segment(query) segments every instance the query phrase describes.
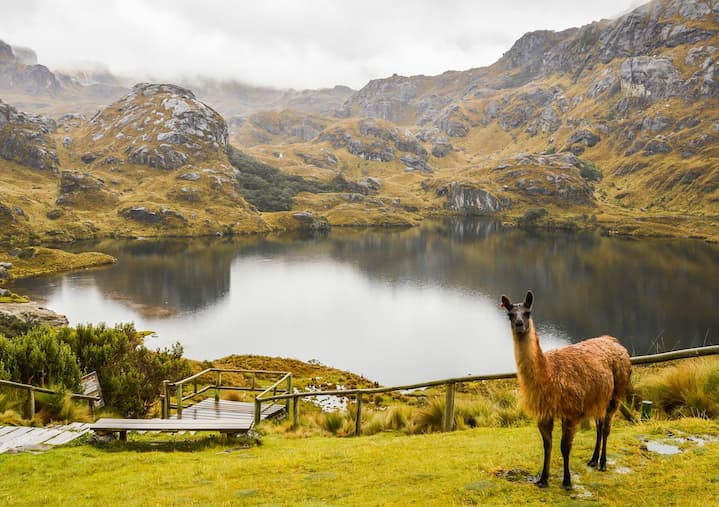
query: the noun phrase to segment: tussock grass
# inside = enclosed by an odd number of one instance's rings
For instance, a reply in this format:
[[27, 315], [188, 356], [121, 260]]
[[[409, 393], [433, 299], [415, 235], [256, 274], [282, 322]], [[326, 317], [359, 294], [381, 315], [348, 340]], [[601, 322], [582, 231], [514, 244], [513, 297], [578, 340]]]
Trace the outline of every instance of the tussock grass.
[[636, 387], [637, 391], [643, 399], [650, 400], [662, 411], [665, 416], [672, 418], [691, 416], [705, 418], [719, 418], [719, 361], [715, 358], [700, 358], [702, 359], [686, 360], [647, 375], [639, 381]]

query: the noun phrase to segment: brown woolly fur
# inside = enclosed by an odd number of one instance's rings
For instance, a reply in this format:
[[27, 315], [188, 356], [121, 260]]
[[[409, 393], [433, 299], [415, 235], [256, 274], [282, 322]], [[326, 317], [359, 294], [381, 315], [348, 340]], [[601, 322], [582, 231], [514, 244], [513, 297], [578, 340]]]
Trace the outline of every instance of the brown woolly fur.
[[631, 377], [631, 364], [628, 352], [614, 337], [605, 335], [544, 353], [541, 348], [531, 314], [533, 295], [530, 290], [523, 303], [513, 304], [506, 296], [502, 296], [502, 305], [507, 311], [511, 324], [518, 378], [523, 405], [526, 411], [537, 419], [545, 450], [544, 467], [536, 483], [543, 487], [547, 485], [551, 452], [553, 423], [555, 418], [562, 420], [562, 442], [561, 447], [564, 460], [564, 488], [571, 488], [571, 477], [568, 464], [572, 442], [578, 423], [591, 416], [597, 424], [597, 439], [594, 453], [588, 464], [602, 471], [606, 470], [606, 443], [611, 427], [611, 419], [625, 395]]

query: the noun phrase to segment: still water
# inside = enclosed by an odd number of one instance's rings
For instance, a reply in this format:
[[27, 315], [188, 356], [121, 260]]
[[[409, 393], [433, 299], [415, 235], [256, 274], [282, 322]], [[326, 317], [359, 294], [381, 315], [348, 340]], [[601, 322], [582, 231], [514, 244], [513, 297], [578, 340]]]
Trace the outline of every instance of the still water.
[[534, 317], [545, 349], [602, 334], [617, 335], [633, 355], [717, 343], [719, 339], [719, 247], [698, 241], [668, 240], [627, 240], [591, 235], [505, 229], [495, 222], [460, 219], [425, 223], [422, 227], [403, 230], [334, 230], [323, 238], [286, 235], [227, 239], [106, 241], [82, 245], [81, 249], [105, 251], [120, 259], [111, 267], [16, 282], [14, 289], [69, 317], [71, 324], [134, 322], [137, 328], [156, 332], [146, 342], [151, 348], [166, 347], [179, 340], [190, 358], [211, 360], [232, 354], [257, 354], [317, 360], [325, 364], [358, 373], [387, 385], [474, 374], [514, 371], [512, 337], [498, 298], [505, 293], [518, 302], [530, 287], [535, 293]]

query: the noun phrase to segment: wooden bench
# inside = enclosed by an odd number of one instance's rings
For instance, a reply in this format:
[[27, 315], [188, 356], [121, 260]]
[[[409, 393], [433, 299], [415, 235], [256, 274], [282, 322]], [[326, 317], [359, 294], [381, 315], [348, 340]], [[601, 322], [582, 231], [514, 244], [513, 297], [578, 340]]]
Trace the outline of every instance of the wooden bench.
[[123, 419], [103, 418], [88, 427], [96, 432], [118, 433], [120, 440], [127, 440], [127, 431], [151, 431], [166, 432], [189, 431], [216, 431], [227, 434], [247, 433], [253, 424], [252, 418], [244, 419], [226, 419], [204, 420], [182, 419]]

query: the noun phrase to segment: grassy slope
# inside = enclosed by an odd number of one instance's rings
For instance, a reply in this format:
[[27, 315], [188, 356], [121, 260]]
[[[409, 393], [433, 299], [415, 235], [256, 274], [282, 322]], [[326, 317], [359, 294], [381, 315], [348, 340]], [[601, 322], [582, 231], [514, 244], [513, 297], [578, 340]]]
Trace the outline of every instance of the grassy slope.
[[527, 482], [527, 477], [539, 469], [541, 457], [540, 439], [534, 426], [467, 430], [448, 434], [401, 436], [385, 433], [370, 437], [340, 439], [316, 437], [295, 440], [270, 435], [259, 448], [244, 449], [215, 443], [206, 447], [208, 439], [197, 437], [197, 444], [186, 444], [190, 437], [175, 437], [153, 445], [145, 437], [133, 436], [128, 444], [117, 443], [101, 448], [78, 444], [41, 454], [0, 455], [0, 501], [4, 505], [330, 505], [515, 505], [520, 503], [570, 505], [585, 503], [605, 505], [708, 505], [719, 496], [719, 473], [716, 469], [717, 441], [700, 446], [685, 442], [681, 455], [665, 456], [642, 450], [642, 437], [663, 438], [670, 434], [719, 435], [717, 423], [702, 420], [686, 419], [672, 422], [647, 423], [636, 425], [618, 424], [610, 440], [608, 473], [600, 473], [583, 465], [593, 447], [593, 429], [578, 432], [571, 463], [575, 476], [575, 491], [567, 492], [560, 488], [561, 458], [558, 449], [554, 452], [550, 488], [542, 490]]

